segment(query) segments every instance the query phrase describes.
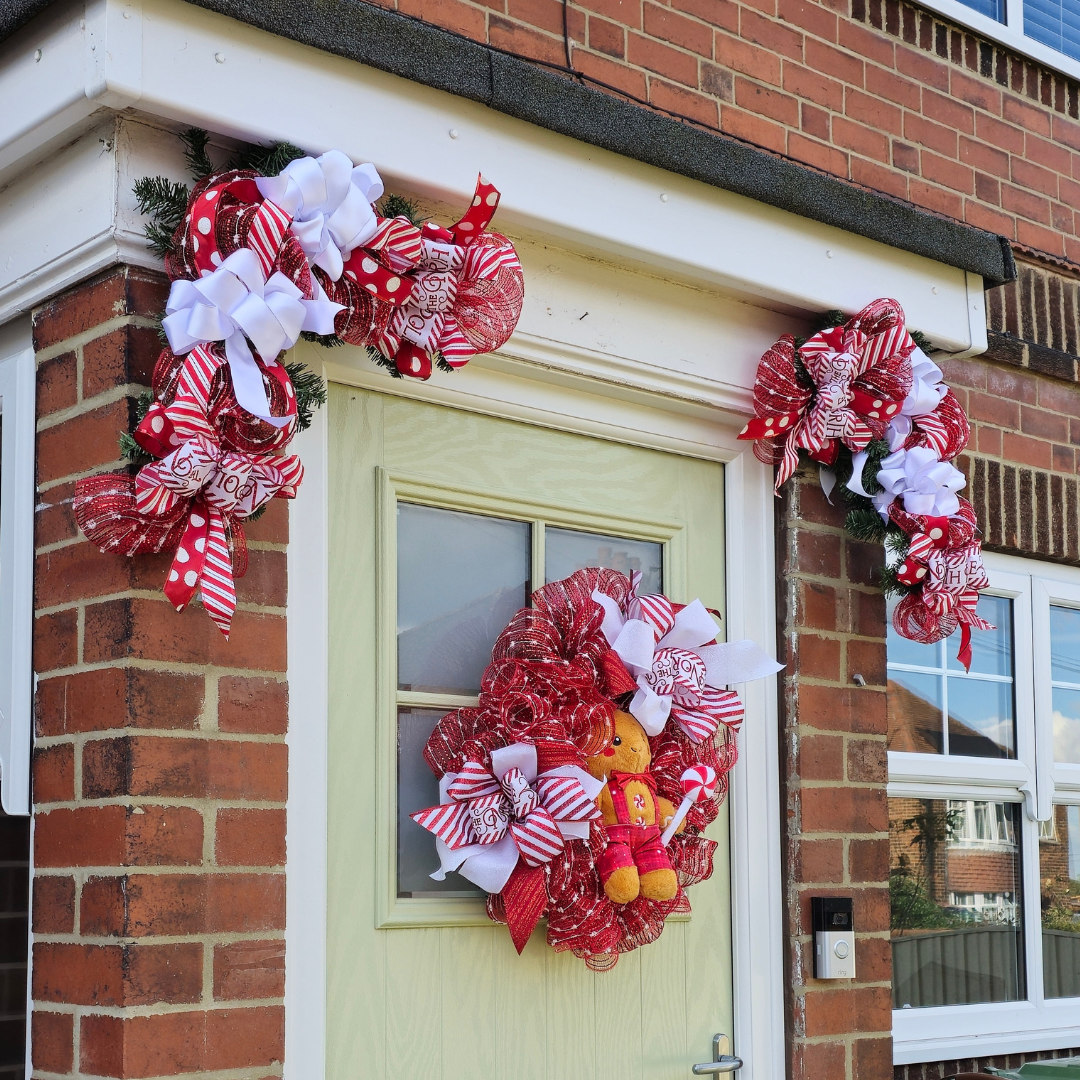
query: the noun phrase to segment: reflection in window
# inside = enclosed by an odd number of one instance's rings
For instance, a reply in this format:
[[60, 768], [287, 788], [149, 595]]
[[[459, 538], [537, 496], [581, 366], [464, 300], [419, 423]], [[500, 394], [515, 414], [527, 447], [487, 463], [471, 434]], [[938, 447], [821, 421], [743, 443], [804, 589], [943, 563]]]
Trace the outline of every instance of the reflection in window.
[[1023, 25], [1025, 35], [1075, 59], [1080, 59], [1080, 4], [1075, 0], [1024, 0]]
[[937, 800], [893, 797], [890, 801], [890, 894], [894, 1008], [921, 1007], [1019, 1000], [1025, 996], [1021, 896], [1021, 870], [1017, 804], [975, 800]]
[[944, 754], [959, 756], [1012, 758], [1016, 756], [1013, 669], [1012, 608], [1008, 598], [983, 594], [979, 599], [977, 613], [995, 625], [997, 630], [973, 632], [972, 639], [972, 665], [967, 674], [955, 658], [959, 645], [960, 630], [945, 641], [928, 646], [902, 638], [888, 625], [888, 683], [889, 751]]
[[628, 576], [635, 570], [643, 573], [638, 592], [642, 595], [662, 592], [662, 545], [654, 542], [634, 540], [557, 528], [548, 526], [545, 530], [545, 580], [549, 582], [563, 579], [578, 570], [588, 567], [602, 567], [616, 570]]
[[1052, 821], [1040, 824], [1039, 848], [1044, 984], [1044, 993], [1048, 998], [1080, 997], [1080, 806], [1055, 804]]
[[400, 690], [476, 695], [494, 642], [513, 614], [526, 605], [530, 587], [531, 528], [528, 523], [403, 503], [398, 506], [397, 536], [398, 682]]
[[1080, 763], [1080, 610], [1052, 604], [1050, 611], [1051, 664], [1054, 761], [1066, 763]]

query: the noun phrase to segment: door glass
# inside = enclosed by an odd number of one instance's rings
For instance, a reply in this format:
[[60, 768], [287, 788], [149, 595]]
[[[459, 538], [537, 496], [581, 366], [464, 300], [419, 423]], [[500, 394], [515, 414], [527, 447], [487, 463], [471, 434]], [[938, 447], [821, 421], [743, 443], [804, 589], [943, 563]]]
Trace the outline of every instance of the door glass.
[[912, 798], [890, 798], [890, 895], [894, 1009], [1020, 1000], [1025, 997], [1022, 912], [1020, 903], [1021, 867], [1017, 804], [979, 800], [931, 800]]
[[449, 873], [444, 881], [433, 880], [430, 875], [438, 869], [440, 862], [433, 837], [409, 818], [410, 814], [439, 803], [439, 783], [423, 758], [424, 745], [446, 710], [398, 707], [398, 814], [397, 865], [398, 893], [399, 897], [448, 896], [481, 896], [482, 892], [456, 873]]
[[1040, 824], [1039, 838], [1044, 992], [1047, 998], [1080, 997], [1080, 806], [1055, 804], [1052, 820]]
[[577, 570], [588, 567], [598, 567], [614, 569], [628, 576], [635, 570], [643, 573], [638, 592], [642, 595], [662, 592], [662, 545], [658, 543], [551, 527], [545, 528], [545, 580], [549, 582], [567, 578]]
[[1012, 600], [985, 594], [979, 598], [977, 612], [996, 626], [995, 630], [975, 631], [972, 636], [972, 664], [967, 673], [955, 658], [960, 642], [959, 630], [944, 642], [926, 646], [903, 639], [890, 627], [887, 641], [888, 681], [889, 751], [943, 753], [956, 756], [1012, 758], [1016, 757], [1013, 663]]
[[1050, 609], [1052, 698], [1054, 761], [1066, 763], [1080, 763], [1080, 610], [1053, 604]]
[[397, 637], [399, 690], [476, 696], [495, 640], [514, 612], [526, 605], [530, 587], [530, 524], [522, 522], [404, 503], [398, 505]]

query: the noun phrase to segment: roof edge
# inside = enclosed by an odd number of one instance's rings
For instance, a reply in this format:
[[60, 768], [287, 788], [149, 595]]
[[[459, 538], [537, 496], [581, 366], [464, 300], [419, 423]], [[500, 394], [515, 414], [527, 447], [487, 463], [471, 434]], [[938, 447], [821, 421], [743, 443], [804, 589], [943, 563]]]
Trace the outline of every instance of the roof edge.
[[[502, 113], [620, 155], [981, 276], [988, 287], [1016, 279], [1016, 271], [1009, 239], [925, 210], [631, 102], [471, 39], [362, 0], [187, 0], [195, 5], [263, 30], [480, 103]], [[50, 0], [9, 0], [0, 16], [0, 41], [46, 7]]]

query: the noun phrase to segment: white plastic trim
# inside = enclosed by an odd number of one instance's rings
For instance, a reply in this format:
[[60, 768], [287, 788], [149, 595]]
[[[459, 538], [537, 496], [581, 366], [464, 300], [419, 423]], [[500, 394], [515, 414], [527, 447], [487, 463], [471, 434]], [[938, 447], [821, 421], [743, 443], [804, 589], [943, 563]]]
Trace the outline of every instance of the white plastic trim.
[[30, 758], [33, 687], [31, 648], [33, 620], [33, 545], [35, 417], [35, 364], [29, 321], [22, 319], [0, 328], [0, 471], [0, 647], [0, 793], [5, 814], [27, 816], [30, 812]]

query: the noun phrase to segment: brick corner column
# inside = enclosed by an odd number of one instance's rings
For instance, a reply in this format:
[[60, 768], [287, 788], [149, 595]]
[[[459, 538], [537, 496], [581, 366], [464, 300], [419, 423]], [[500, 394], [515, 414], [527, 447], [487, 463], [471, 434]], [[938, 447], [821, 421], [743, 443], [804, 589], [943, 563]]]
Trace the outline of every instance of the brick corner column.
[[[787, 661], [781, 701], [782, 806], [788, 946], [786, 996], [791, 1080], [890, 1080], [893, 1076], [891, 1026], [891, 959], [889, 935], [885, 601], [874, 582], [874, 569], [884, 561], [881, 547], [852, 541], [844, 532], [843, 496], [837, 490], [828, 504], [814, 467], [802, 469], [786, 484], [778, 503], [778, 619]], [[851, 895], [854, 900], [856, 980], [814, 980], [810, 900], [815, 895]]]
[[78, 532], [71, 509], [76, 478], [122, 467], [117, 437], [132, 426], [136, 398], [147, 388], [160, 347], [153, 316], [163, 310], [168, 283], [160, 274], [121, 266], [79, 285], [33, 312], [34, 343], [38, 362], [34, 667], [38, 677], [34, 766], [33, 996], [32, 1055], [35, 1077], [210, 1075], [241, 1069], [254, 1080], [280, 1075], [284, 1054], [285, 811], [287, 790], [286, 579], [287, 508], [278, 501], [247, 531], [251, 568], [238, 583], [238, 611], [227, 643], [197, 602], [178, 615], [160, 592], [172, 556], [104, 556]]

